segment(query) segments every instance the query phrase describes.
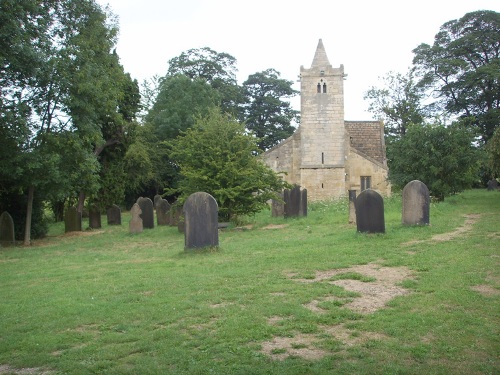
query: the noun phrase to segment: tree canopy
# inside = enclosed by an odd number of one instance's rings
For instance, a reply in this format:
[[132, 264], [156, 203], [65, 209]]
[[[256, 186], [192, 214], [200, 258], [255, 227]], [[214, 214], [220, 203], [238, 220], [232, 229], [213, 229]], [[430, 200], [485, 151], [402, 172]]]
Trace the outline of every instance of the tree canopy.
[[207, 116], [198, 118], [195, 126], [189, 129], [181, 136], [169, 143], [171, 159], [179, 166], [181, 178], [178, 189], [180, 193], [179, 199], [181, 203], [192, 193], [202, 191], [209, 193], [215, 198], [219, 206], [219, 217], [223, 220], [235, 220], [238, 216], [256, 213], [267, 206], [267, 201], [272, 198], [287, 185], [278, 175], [260, 161], [255, 155], [258, 150], [255, 139], [252, 135], [248, 134], [243, 125], [229, 115], [223, 113], [218, 109], [211, 109]]
[[500, 123], [500, 13], [492, 11], [483, 10], [469, 13], [458, 19], [447, 22], [441, 26], [440, 31], [435, 35], [433, 46], [423, 43], [414, 49], [414, 58], [413, 62], [421, 79], [420, 83], [434, 90], [435, 95], [449, 113], [462, 117], [470, 117], [474, 119], [473, 124], [479, 129], [482, 139], [485, 143], [491, 136]]

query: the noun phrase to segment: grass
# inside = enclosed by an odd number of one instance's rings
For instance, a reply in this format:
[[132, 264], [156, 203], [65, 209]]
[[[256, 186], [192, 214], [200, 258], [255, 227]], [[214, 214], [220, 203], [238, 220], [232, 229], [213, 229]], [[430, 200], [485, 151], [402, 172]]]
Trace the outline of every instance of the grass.
[[[397, 374], [500, 374], [499, 352], [500, 300], [500, 193], [471, 190], [431, 205], [431, 225], [426, 227], [401, 227], [401, 202], [398, 196], [385, 200], [386, 234], [360, 234], [348, 222], [347, 201], [310, 204], [308, 217], [294, 219], [272, 218], [269, 211], [260, 213], [250, 220], [251, 228], [230, 228], [221, 232], [219, 250], [184, 252], [184, 236], [172, 227], [157, 227], [137, 235], [128, 234], [128, 216], [124, 213], [122, 226], [65, 235], [62, 223], [52, 225], [49, 237], [28, 248], [0, 248], [0, 373], [103, 374]], [[391, 300], [375, 312], [364, 314], [347, 307], [360, 295], [335, 284], [345, 280], [370, 285], [378, 278], [348, 268], [373, 263], [385, 269], [407, 269], [413, 275], [397, 284], [407, 292]], [[456, 231], [469, 220], [463, 215], [474, 215], [469, 230]], [[340, 274], [320, 280], [318, 274], [339, 270]], [[318, 312], [306, 307], [317, 300]]]

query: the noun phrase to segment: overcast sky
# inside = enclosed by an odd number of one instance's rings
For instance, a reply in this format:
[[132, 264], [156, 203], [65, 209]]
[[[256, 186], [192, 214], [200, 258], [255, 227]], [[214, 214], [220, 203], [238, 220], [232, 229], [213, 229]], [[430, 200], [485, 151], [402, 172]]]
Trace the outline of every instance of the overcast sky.
[[[421, 43], [432, 44], [434, 36], [444, 22], [462, 17], [466, 13], [478, 10], [489, 10], [500, 11], [500, 0], [365, 0], [306, 0], [302, 1], [280, 0], [96, 0], [102, 5], [109, 5], [113, 13], [119, 17], [120, 32], [117, 50], [125, 70], [140, 82], [157, 74], [162, 76], [166, 73], [168, 60], [192, 48], [208, 47], [218, 52], [228, 53], [237, 59], [238, 79], [240, 84], [252, 74], [272, 67], [281, 73], [281, 78], [295, 81], [294, 88], [300, 89], [297, 79], [301, 65], [310, 68], [319, 39], [322, 39], [331, 64], [336, 68], [342, 63], [348, 76], [344, 84], [346, 120], [372, 120], [372, 115], [366, 111], [368, 104], [363, 98], [363, 94], [372, 86], [380, 86], [379, 78], [390, 71], [405, 73], [411, 65], [413, 55], [411, 51]], [[296, 109], [300, 110], [300, 102], [297, 98], [292, 103]]]

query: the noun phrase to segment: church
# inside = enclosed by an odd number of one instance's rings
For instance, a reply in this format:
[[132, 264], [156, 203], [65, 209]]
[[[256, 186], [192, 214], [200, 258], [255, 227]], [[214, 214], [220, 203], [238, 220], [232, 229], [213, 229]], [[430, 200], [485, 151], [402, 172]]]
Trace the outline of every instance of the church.
[[320, 38], [310, 69], [300, 67], [301, 122], [294, 134], [262, 155], [263, 161], [276, 172], [285, 172], [284, 180], [292, 184], [299, 185], [303, 189], [307, 189], [308, 200], [319, 201], [348, 196], [350, 190], [355, 190], [357, 195], [364, 190], [370, 188], [385, 196], [390, 195], [391, 188], [387, 179], [388, 173], [384, 137], [384, 127], [382, 121], [344, 121], [344, 97], [343, 84], [345, 77], [343, 64], [336, 68], [331, 66], [321, 39]]

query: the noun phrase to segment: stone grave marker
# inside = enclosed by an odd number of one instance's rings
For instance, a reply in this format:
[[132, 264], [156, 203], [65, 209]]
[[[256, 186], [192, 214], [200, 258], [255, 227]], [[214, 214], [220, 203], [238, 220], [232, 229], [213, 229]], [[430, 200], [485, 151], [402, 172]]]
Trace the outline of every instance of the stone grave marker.
[[356, 190], [349, 190], [349, 223], [352, 224], [356, 223], [356, 212], [355, 208], [356, 194]]
[[284, 213], [284, 203], [283, 198], [284, 200], [284, 195], [285, 194], [281, 193], [279, 195], [281, 199], [281, 202], [280, 200], [272, 199], [271, 204], [271, 209], [272, 217], [283, 217]]
[[301, 192], [299, 187], [300, 196], [299, 207], [299, 216], [307, 216], [307, 189], [303, 189]]
[[157, 226], [163, 225], [169, 225], [170, 221], [170, 205], [167, 200], [163, 199], [161, 199], [157, 201], [156, 206]]
[[132, 234], [140, 233], [143, 232], [143, 220], [141, 216], [142, 211], [138, 203], [135, 203], [132, 207], [130, 211], [131, 215], [131, 219], [129, 223], [129, 232]]
[[106, 214], [107, 214], [107, 221], [108, 225], [121, 225], [121, 211], [120, 207], [116, 205], [112, 205], [109, 209], [108, 207]]
[[157, 205], [158, 203], [162, 198], [162, 196], [158, 194], [156, 195], [155, 195], [153, 200], [154, 208], [157, 209]]
[[171, 205], [169, 213], [169, 225], [172, 226], [178, 226], [179, 224], [182, 213], [182, 206], [181, 206], [175, 202]]
[[284, 193], [284, 198], [285, 202], [284, 209], [284, 217], [295, 217], [299, 216], [300, 210], [300, 205], [301, 197], [300, 186], [295, 185], [291, 190], [286, 189]]
[[498, 189], [499, 185], [498, 181], [495, 179], [491, 179], [487, 184], [487, 190], [489, 191], [493, 191]]
[[405, 185], [402, 194], [402, 225], [428, 225], [430, 218], [430, 195], [427, 187], [422, 181], [414, 180]]
[[89, 227], [93, 229], [98, 229], [102, 227], [101, 224], [101, 212], [95, 207], [91, 207], [89, 210]]
[[356, 209], [356, 218], [357, 230], [358, 232], [379, 233], [385, 233], [384, 204], [382, 196], [372, 189], [365, 189], [356, 199], [355, 205]]
[[208, 247], [216, 247], [219, 245], [218, 230], [218, 206], [216, 201], [210, 194], [203, 192], [197, 192], [189, 196], [184, 204], [183, 210], [184, 218], [185, 250]]
[[150, 198], [146, 198], [140, 197], [137, 201], [140, 207], [142, 212], [141, 215], [143, 222], [143, 227], [149, 229], [155, 228], [154, 227], [154, 210], [153, 203]]
[[76, 207], [73, 206], [68, 208], [66, 212], [64, 220], [65, 222], [65, 233], [69, 232], [78, 231], [82, 231], [82, 217], [81, 213], [77, 211]]
[[10, 214], [5, 210], [0, 216], [0, 246], [6, 247], [8, 246], [15, 245], [15, 238], [14, 223], [13, 219]]

